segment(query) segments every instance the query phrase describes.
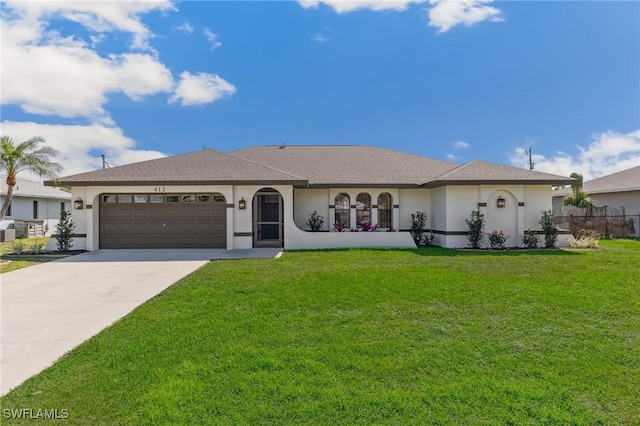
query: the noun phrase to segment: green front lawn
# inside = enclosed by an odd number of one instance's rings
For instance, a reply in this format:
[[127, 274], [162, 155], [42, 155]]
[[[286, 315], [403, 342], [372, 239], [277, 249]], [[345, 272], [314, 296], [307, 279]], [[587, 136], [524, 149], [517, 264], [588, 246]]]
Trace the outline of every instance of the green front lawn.
[[17, 260], [13, 260], [10, 262], [0, 263], [0, 274], [24, 268], [53, 260], [56, 260], [52, 258], [31, 258], [28, 257]]
[[441, 249], [399, 250], [352, 250], [288, 252], [279, 260], [214, 261], [184, 279], [1, 399], [2, 408], [68, 409], [68, 424], [365, 424], [575, 424], [640, 424], [640, 241], [602, 241], [605, 251], [463, 252]]

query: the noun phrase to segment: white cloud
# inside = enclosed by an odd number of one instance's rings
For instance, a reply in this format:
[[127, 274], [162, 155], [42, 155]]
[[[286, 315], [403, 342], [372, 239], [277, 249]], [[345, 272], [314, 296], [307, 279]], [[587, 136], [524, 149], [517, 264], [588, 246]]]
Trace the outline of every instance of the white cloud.
[[457, 25], [469, 26], [485, 20], [496, 22], [504, 20], [499, 9], [488, 5], [494, 0], [354, 0], [297, 0], [303, 8], [318, 8], [321, 3], [333, 8], [336, 13], [347, 13], [359, 10], [367, 9], [375, 11], [389, 10], [404, 11], [412, 4], [419, 4], [428, 2], [430, 6], [423, 9], [428, 13], [429, 25], [437, 28], [439, 33], [443, 33]]
[[207, 39], [210, 44], [210, 49], [213, 50], [217, 48], [222, 46], [222, 43], [217, 40], [217, 35], [210, 31], [206, 26], [203, 30], [203, 33]]
[[449, 160], [454, 161], [460, 159], [460, 157], [453, 154], [447, 154], [446, 156]]
[[[568, 176], [573, 172], [581, 173], [585, 180], [589, 180], [640, 165], [640, 129], [626, 134], [619, 133], [611, 130], [593, 136], [593, 140], [587, 147], [577, 146], [578, 152], [574, 155], [558, 151], [553, 158], [534, 153], [531, 157], [535, 164], [535, 170], [564, 176]], [[514, 166], [528, 168], [528, 156], [525, 152], [525, 148], [521, 147], [516, 149], [510, 160]]]
[[[85, 125], [66, 125], [42, 124], [30, 122], [20, 122], [2, 121], [2, 134], [9, 134], [17, 142], [26, 140], [33, 136], [41, 135], [45, 137], [47, 145], [60, 151], [60, 157], [56, 160], [64, 166], [63, 176], [99, 169], [103, 166], [100, 154], [104, 154], [109, 163], [115, 165], [122, 165], [165, 156], [166, 154], [156, 151], [135, 149], [135, 142], [123, 134], [122, 130], [116, 127], [110, 127], [97, 124]], [[28, 178], [34, 178], [26, 175], [22, 176]]]
[[336, 13], [346, 13], [358, 10], [369, 9], [376, 11], [387, 10], [392, 10], [401, 11], [406, 10], [409, 5], [413, 3], [421, 3], [426, 0], [357, 0], [353, 1], [349, 0], [298, 0], [298, 3], [305, 8], [318, 8], [321, 3], [333, 8]]
[[99, 33], [105, 32], [118, 31], [129, 33], [133, 36], [131, 47], [139, 49], [149, 49], [148, 40], [151, 34], [149, 30], [140, 20], [140, 15], [153, 11], [172, 11], [176, 8], [170, 0], [123, 1], [67, 1], [63, 0], [57, 1], [26, 1], [10, 0], [5, 2], [5, 7], [15, 16], [19, 16], [20, 20], [34, 23], [48, 17], [57, 16], [79, 23], [89, 30]]
[[439, 33], [443, 33], [457, 25], [461, 25], [469, 26], [485, 20], [496, 22], [503, 21], [500, 10], [491, 6], [487, 6], [494, 0], [428, 0], [432, 7], [428, 9], [429, 25], [437, 28]]
[[315, 41], [321, 43], [328, 41], [330, 39], [320, 34], [316, 34], [312, 37], [312, 41]]
[[194, 30], [193, 26], [188, 22], [185, 22], [185, 23], [177, 27], [178, 30], [186, 32], [192, 33]]
[[170, 103], [180, 101], [183, 106], [204, 104], [213, 102], [220, 99], [233, 95], [236, 91], [236, 87], [230, 83], [221, 78], [216, 74], [203, 73], [193, 74], [189, 72], [182, 72], [180, 75], [181, 79], [173, 95], [169, 100]]
[[454, 147], [457, 149], [465, 149], [470, 147], [470, 144], [467, 143], [463, 141], [459, 141], [454, 143]]
[[[98, 123], [113, 125], [110, 115], [103, 107], [108, 100], [108, 94], [121, 92], [133, 100], [140, 100], [145, 96], [160, 93], [171, 93], [175, 85], [171, 71], [159, 59], [155, 52], [136, 52], [114, 53], [102, 57], [92, 46], [104, 39], [106, 31], [123, 31], [132, 34], [136, 40], [133, 44], [142, 48], [151, 35], [149, 29], [140, 22], [139, 15], [154, 10], [173, 10], [171, 3], [164, 1], [130, 2], [83, 2], [73, 1], [17, 2], [9, 1], [3, 9], [1, 49], [3, 62], [0, 84], [2, 88], [2, 104], [17, 104], [27, 113], [58, 116], [68, 118], [82, 117]], [[54, 28], [50, 28], [48, 19], [53, 16], [78, 22], [89, 30], [100, 32], [89, 35], [87, 41], [75, 36], [64, 37]]]

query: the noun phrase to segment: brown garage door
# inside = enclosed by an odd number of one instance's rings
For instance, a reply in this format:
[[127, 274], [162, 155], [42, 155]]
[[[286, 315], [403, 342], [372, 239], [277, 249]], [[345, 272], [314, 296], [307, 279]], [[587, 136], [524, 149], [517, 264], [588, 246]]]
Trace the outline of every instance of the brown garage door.
[[226, 205], [224, 197], [220, 194], [101, 194], [100, 199], [100, 248], [226, 248]]

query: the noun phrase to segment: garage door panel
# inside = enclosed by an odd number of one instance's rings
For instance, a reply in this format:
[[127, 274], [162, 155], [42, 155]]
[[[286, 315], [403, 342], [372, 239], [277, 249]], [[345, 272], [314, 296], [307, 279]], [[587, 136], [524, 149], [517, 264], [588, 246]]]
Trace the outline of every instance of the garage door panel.
[[226, 205], [222, 203], [100, 203], [100, 248], [167, 248], [196, 247], [226, 248]]

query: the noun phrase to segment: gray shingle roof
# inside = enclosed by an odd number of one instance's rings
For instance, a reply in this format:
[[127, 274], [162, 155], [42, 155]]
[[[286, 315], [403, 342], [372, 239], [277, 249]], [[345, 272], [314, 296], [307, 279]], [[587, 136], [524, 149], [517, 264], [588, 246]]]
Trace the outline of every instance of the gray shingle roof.
[[[479, 183], [514, 183], [567, 184], [572, 182], [569, 178], [490, 163], [477, 161], [463, 165], [371, 146], [346, 146], [315, 145], [311, 146], [259, 146], [223, 153], [210, 149], [64, 177], [55, 181], [55, 186], [80, 186], [153, 184], [291, 184], [297, 186], [309, 185], [338, 187], [355, 186], [417, 186], [424, 185], [431, 187], [445, 185]], [[54, 185], [53, 181], [47, 181], [47, 185]]]
[[457, 164], [370, 146], [315, 146], [259, 146], [229, 152], [232, 156], [256, 162], [277, 170], [303, 177], [312, 185], [350, 186], [357, 185], [420, 185], [445, 172], [457, 167]]
[[[306, 184], [305, 180], [298, 177], [283, 173], [255, 163], [238, 158], [210, 149], [145, 161], [97, 171], [83, 173], [60, 178], [55, 181], [56, 186], [73, 186], [120, 185], [145, 183], [152, 184], [226, 184], [230, 182], [247, 183], [277, 183]], [[46, 183], [53, 186], [53, 180]]]
[[482, 183], [487, 184], [512, 183], [543, 184], [556, 185], [573, 183], [573, 179], [566, 177], [519, 168], [481, 161], [472, 161], [456, 168], [434, 179], [425, 186], [430, 187], [455, 184]]
[[[56, 188], [44, 186], [43, 182], [35, 181], [30, 180], [18, 177], [16, 185], [13, 191], [13, 197], [44, 198], [49, 199], [71, 200], [71, 194]], [[3, 197], [7, 194], [6, 175], [0, 175], [0, 186], [1, 188], [0, 193]]]
[[[583, 185], [583, 190], [589, 194], [614, 192], [633, 191], [640, 190], [640, 165], [632, 168], [608, 175], [603, 176], [586, 182]], [[555, 192], [554, 191], [554, 196], [566, 196], [571, 192], [571, 188], [564, 188]]]

